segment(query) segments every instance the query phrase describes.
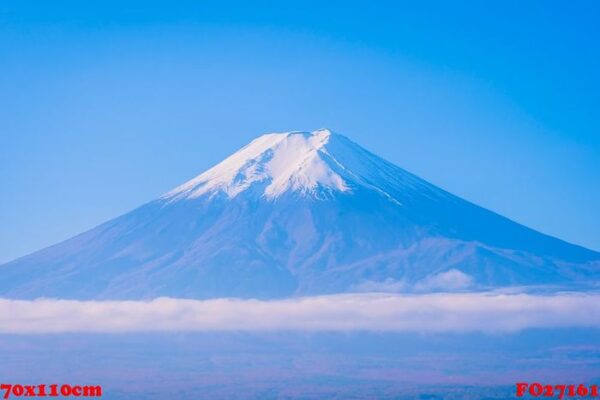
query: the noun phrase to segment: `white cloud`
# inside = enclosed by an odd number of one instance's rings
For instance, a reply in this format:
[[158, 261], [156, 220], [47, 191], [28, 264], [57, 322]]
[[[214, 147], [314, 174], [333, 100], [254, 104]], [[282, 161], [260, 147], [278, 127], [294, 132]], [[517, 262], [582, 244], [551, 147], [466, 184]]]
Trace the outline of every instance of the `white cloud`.
[[357, 292], [368, 292], [391, 293], [409, 292], [412, 290], [412, 286], [404, 280], [396, 280], [392, 278], [388, 278], [383, 281], [366, 280], [354, 286], [352, 289]]
[[530, 328], [581, 327], [600, 327], [600, 294], [564, 294], [543, 296], [524, 294], [469, 293], [406, 295], [361, 293], [266, 301], [231, 299], [218, 299], [205, 301], [162, 298], [150, 301], [81, 301], [42, 299], [30, 301], [0, 299], [0, 333], [76, 332], [189, 331], [239, 330], [246, 331], [292, 330], [299, 331], [351, 331], [358, 330], [381, 331], [450, 332], [484, 331], [489, 332], [510, 332]]
[[412, 283], [402, 280], [397, 280], [389, 278], [383, 281], [377, 281], [367, 280], [353, 287], [353, 290], [357, 292], [372, 292], [395, 293], [418, 293], [438, 291], [459, 291], [473, 287], [475, 282], [471, 276], [457, 269], [450, 269], [450, 270], [433, 275]]
[[424, 291], [447, 290], [449, 291], [466, 289], [472, 286], [474, 282], [473, 278], [471, 276], [456, 269], [452, 269], [445, 272], [440, 273], [424, 279], [416, 283], [415, 291]]

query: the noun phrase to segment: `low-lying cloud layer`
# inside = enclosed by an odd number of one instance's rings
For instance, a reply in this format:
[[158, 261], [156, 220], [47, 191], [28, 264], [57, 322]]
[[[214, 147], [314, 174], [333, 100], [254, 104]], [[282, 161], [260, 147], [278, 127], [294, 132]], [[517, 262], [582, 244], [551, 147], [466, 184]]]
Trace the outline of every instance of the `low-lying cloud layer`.
[[234, 299], [192, 300], [161, 298], [150, 301], [80, 301], [45, 299], [30, 301], [0, 299], [0, 333], [92, 332], [177, 331], [265, 331], [282, 330], [305, 331], [359, 331], [464, 332], [474, 331], [495, 332], [512, 332], [529, 328], [600, 327], [600, 294], [569, 294], [547, 295], [477, 293], [405, 295], [361, 293], [267, 301]]

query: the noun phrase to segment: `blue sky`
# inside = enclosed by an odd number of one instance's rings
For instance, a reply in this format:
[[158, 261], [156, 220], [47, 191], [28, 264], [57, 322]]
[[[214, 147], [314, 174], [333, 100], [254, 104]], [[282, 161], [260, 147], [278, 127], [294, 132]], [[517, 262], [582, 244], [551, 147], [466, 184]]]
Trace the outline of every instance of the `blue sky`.
[[596, 2], [413, 2], [402, 6], [394, 2], [211, 2], [115, 2], [22, 1], [0, 3], [0, 263], [69, 237], [150, 200], [209, 167], [263, 132], [329, 128], [344, 134], [370, 150], [449, 191], [541, 231], [600, 251], [600, 45], [600, 5]]

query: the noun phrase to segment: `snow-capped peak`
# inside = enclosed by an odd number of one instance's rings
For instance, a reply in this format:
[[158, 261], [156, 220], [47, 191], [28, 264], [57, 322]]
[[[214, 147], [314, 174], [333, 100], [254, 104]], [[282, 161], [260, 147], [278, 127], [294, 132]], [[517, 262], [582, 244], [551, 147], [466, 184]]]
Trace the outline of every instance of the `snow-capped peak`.
[[264, 134], [253, 141], [217, 165], [168, 193], [163, 197], [171, 200], [188, 199], [223, 193], [232, 198], [252, 187], [260, 187], [264, 197], [272, 199], [278, 197], [289, 190], [318, 198], [336, 191], [345, 192], [350, 190], [348, 182], [335, 170], [339, 168], [329, 154], [327, 146], [336, 137], [341, 138], [341, 135], [336, 134], [327, 129], [321, 129], [311, 132], [293, 132]]

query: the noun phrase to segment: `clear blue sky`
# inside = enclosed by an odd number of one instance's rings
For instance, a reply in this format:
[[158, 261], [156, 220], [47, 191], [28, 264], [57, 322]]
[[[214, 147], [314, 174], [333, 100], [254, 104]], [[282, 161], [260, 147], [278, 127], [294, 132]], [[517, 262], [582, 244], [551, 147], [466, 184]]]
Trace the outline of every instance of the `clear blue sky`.
[[393, 2], [311, 1], [292, 2], [154, 1], [25, 1], [0, 2], [0, 261], [6, 261], [69, 237], [146, 202], [199, 173], [263, 132], [329, 128], [344, 134], [383, 157], [460, 196], [548, 234], [600, 251], [600, 3], [593, 1], [406, 2], [400, 7]]

